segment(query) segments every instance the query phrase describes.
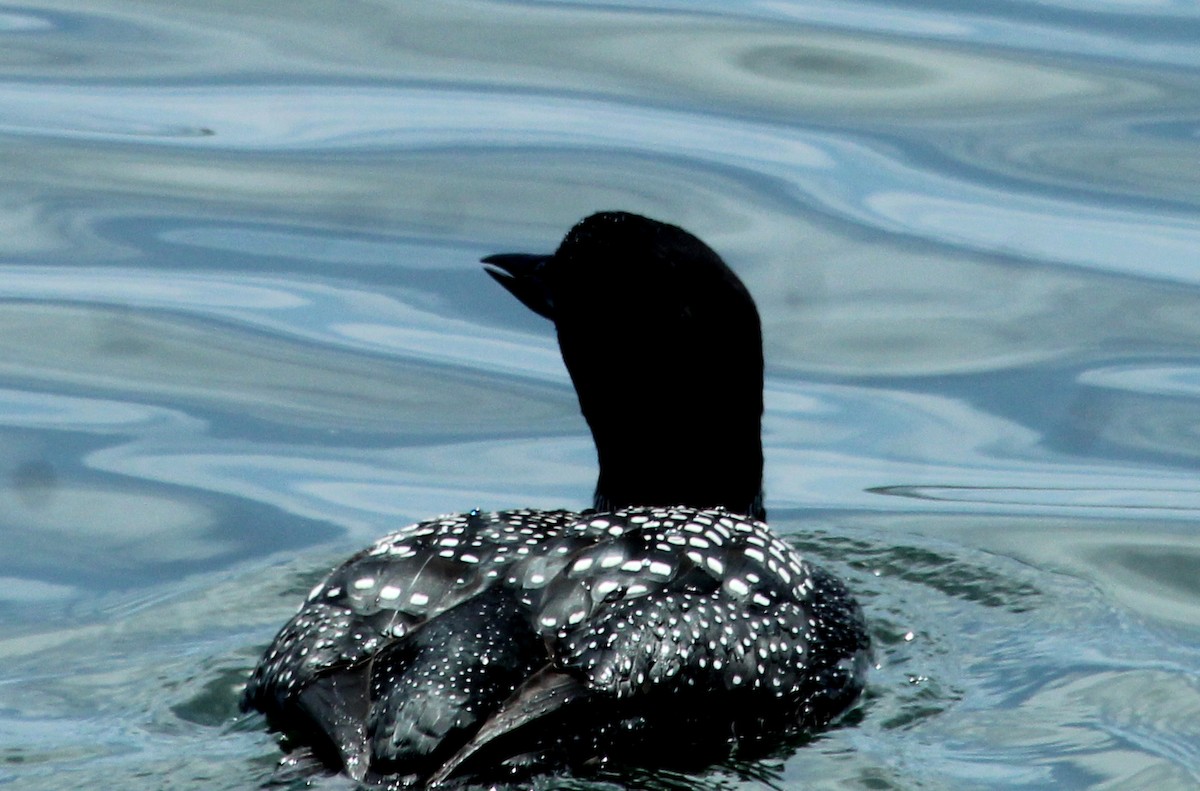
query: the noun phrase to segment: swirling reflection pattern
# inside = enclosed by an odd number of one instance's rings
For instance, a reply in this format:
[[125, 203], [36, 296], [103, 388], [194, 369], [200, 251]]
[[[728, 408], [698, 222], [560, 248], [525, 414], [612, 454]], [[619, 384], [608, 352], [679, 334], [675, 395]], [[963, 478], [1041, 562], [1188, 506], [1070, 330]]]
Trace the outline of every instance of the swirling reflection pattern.
[[[784, 761], [742, 770], [783, 788], [861, 786], [1194, 788], [1200, 775], [1200, 588], [1200, 488], [1200, 198], [1195, 183], [1200, 14], [1181, 3], [1006, 3], [634, 0], [233, 5], [38, 1], [0, 9], [0, 129], [6, 171], [0, 190], [0, 766], [0, 780], [34, 788], [89, 786], [242, 788], [260, 781], [274, 751], [257, 726], [234, 721], [235, 687], [291, 603], [333, 560], [399, 522], [457, 508], [581, 505], [595, 460], [553, 341], [535, 318], [495, 309], [496, 291], [473, 263], [483, 252], [547, 247], [577, 218], [606, 207], [643, 212], [701, 232], [745, 279], [763, 314], [767, 360], [767, 488], [777, 526], [864, 594], [880, 662], [859, 719]], [[690, 787], [696, 778], [649, 777], [641, 787]], [[738, 767], [716, 772], [715, 788], [739, 783]]]

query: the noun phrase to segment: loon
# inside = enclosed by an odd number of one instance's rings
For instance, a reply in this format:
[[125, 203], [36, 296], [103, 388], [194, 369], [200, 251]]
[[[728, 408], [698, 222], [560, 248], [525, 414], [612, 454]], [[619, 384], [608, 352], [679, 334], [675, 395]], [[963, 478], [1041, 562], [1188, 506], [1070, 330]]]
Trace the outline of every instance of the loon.
[[763, 355], [759, 315], [748, 290], [713, 250], [681, 228], [625, 212], [601, 212], [577, 223], [552, 255], [501, 254], [484, 258], [488, 273], [532, 311], [551, 320], [597, 450], [599, 471], [592, 510], [478, 511], [437, 518], [400, 529], [349, 559], [318, 584], [270, 645], [247, 683], [241, 708], [261, 712], [299, 748], [294, 758], [344, 773], [366, 787], [403, 789], [609, 766], [711, 763], [777, 746], [828, 725], [853, 703], [863, 687], [870, 647], [861, 609], [839, 580], [805, 560], [767, 527], [762, 490]]

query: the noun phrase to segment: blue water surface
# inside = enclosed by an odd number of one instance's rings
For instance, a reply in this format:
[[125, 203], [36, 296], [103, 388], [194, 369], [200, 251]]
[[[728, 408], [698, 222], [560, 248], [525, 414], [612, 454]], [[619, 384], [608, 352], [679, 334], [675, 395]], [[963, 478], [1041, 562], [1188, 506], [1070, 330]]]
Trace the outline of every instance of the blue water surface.
[[776, 529], [849, 582], [867, 609], [878, 661], [862, 706], [840, 727], [758, 766], [717, 768], [704, 776], [598, 780], [578, 786], [822, 789], [1195, 789], [1200, 783], [1200, 7], [1179, 1], [731, 1], [250, 3], [33, 0], [0, 7], [0, 735], [0, 784], [16, 788], [241, 789], [262, 785], [280, 753], [260, 719], [237, 714], [237, 693], [259, 652], [316, 579], [340, 558], [410, 520], [472, 508], [586, 506], [596, 472], [593, 450], [548, 324], [522, 308], [480, 271], [479, 256], [500, 251], [550, 251], [574, 221], [598, 209], [626, 209], [685, 226], [714, 246], [743, 277], [763, 313], [767, 363], [767, 502]]

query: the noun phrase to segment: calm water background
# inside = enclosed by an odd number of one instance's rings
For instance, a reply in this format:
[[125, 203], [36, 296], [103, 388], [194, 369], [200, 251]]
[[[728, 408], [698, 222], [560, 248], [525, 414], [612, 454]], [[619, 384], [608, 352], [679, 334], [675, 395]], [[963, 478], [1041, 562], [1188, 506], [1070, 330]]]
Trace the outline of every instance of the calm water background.
[[[232, 3], [33, 0], [0, 8], [0, 782], [16, 788], [245, 789], [263, 782], [279, 753], [260, 721], [236, 715], [236, 690], [263, 646], [316, 578], [340, 557], [410, 519], [474, 507], [586, 505], [594, 478], [594, 455], [548, 325], [507, 297], [475, 263], [486, 252], [551, 250], [573, 221], [599, 208], [623, 208], [684, 225], [715, 246], [744, 278], [762, 310], [768, 359], [767, 484], [773, 524], [807, 553], [850, 580], [868, 610], [880, 664], [854, 721], [760, 768], [782, 789], [1186, 789], [1200, 785], [1200, 8], [1188, 2], [614, 2]], [[765, 782], [718, 770], [695, 782], [757, 789]]]

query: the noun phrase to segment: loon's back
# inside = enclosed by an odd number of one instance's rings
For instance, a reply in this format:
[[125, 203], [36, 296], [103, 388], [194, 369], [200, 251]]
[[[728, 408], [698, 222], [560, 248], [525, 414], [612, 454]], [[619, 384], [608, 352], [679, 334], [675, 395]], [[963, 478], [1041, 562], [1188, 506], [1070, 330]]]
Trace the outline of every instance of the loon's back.
[[337, 569], [314, 590], [259, 663], [244, 702], [339, 760], [354, 778], [371, 782], [390, 775], [419, 784], [478, 768], [481, 755], [513, 767], [576, 766], [617, 755], [684, 761], [696, 747], [728, 747], [819, 727], [841, 712], [860, 691], [867, 646], [860, 611], [838, 581], [805, 561], [761, 523], [726, 511], [679, 508], [628, 508], [605, 514], [540, 511], [476, 512], [416, 524], [387, 536]]

